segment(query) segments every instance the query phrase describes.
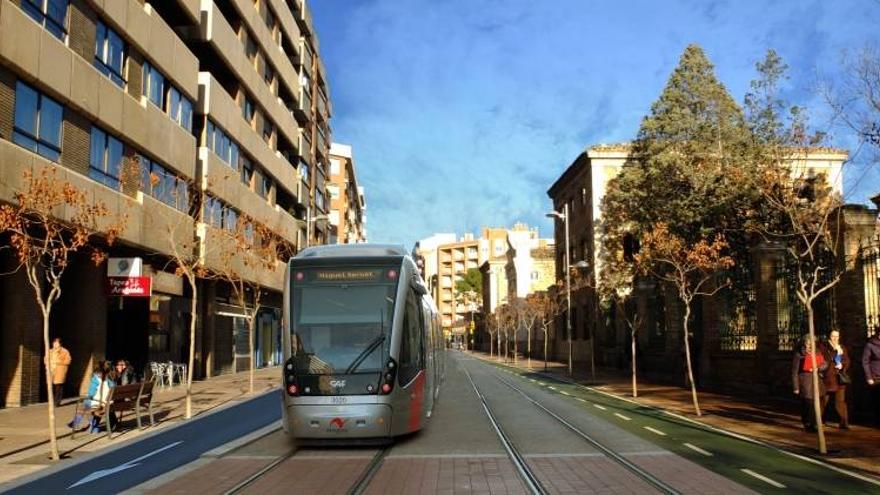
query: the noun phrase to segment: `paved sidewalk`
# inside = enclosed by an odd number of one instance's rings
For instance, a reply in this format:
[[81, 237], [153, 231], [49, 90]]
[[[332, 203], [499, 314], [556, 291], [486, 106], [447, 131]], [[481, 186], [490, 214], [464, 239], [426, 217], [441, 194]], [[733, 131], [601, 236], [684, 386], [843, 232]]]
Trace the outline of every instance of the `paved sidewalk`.
[[[0, 409], [0, 484], [50, 466], [54, 463], [48, 458], [47, 405], [43, 403], [19, 408]], [[134, 414], [127, 414], [120, 433], [108, 441], [105, 433], [94, 435], [83, 432], [77, 434], [75, 439], [70, 438], [70, 430], [66, 425], [73, 417], [76, 403], [75, 399], [65, 399], [61, 407], [56, 408], [56, 423], [62, 464], [67, 459], [74, 459], [109, 446], [114, 446], [131, 441], [158, 428], [164, 428], [182, 420], [185, 408], [185, 387], [176, 386], [172, 388], [158, 389], [154, 401], [154, 411], [155, 427], [137, 430]], [[195, 416], [227, 403], [248, 397], [248, 371], [215, 377], [193, 383], [193, 412]], [[280, 374], [279, 367], [259, 369], [255, 373], [254, 393], [260, 393], [278, 386]], [[142, 420], [147, 427], [150, 421], [146, 416]]]
[[[640, 377], [638, 384], [638, 398], [632, 399], [631, 376], [617, 370], [597, 369], [596, 384], [590, 384], [589, 370], [579, 370], [575, 366], [574, 380], [591, 385], [596, 389], [685, 416], [705, 424], [752, 438], [794, 453], [816, 457], [827, 463], [880, 477], [880, 429], [851, 423], [851, 429], [847, 431], [839, 430], [834, 422], [826, 426], [826, 439], [830, 455], [820, 456], [817, 452], [817, 435], [804, 432], [800, 419], [799, 405], [796, 401], [771, 397], [732, 395], [703, 391], [698, 391], [698, 397], [703, 415], [698, 418], [694, 412], [689, 388], [649, 382]], [[549, 362], [548, 373], [567, 379], [567, 365], [557, 362]], [[483, 352], [471, 352], [476, 357], [497, 362], [504, 362]], [[543, 361], [532, 359], [532, 370], [543, 371]], [[527, 370], [527, 360], [520, 358], [516, 366]], [[512, 359], [506, 365], [514, 366]]]

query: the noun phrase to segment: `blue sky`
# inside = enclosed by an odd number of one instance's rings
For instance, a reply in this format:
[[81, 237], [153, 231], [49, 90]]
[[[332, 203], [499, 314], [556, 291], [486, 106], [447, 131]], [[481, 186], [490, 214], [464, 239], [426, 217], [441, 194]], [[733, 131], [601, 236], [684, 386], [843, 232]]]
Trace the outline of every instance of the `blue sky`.
[[[360, 183], [366, 187], [369, 241], [407, 244], [436, 232], [478, 232], [482, 226], [508, 226], [519, 220], [540, 227], [542, 236], [552, 237], [552, 224], [543, 214], [551, 208], [546, 190], [584, 148], [595, 144], [627, 141], [636, 134], [640, 120], [660, 92], [686, 45], [700, 43], [715, 66], [717, 75], [739, 102], [755, 74], [754, 65], [770, 47], [778, 51], [791, 68], [787, 96], [794, 102], [821, 111], [821, 101], [813, 89], [820, 78], [834, 78], [845, 50], [855, 50], [877, 39], [880, 5], [876, 0], [794, 1], [734, 1], [444, 0], [312, 0], [312, 10], [331, 89], [333, 141], [352, 145]], [[878, 191], [880, 173], [852, 169], [847, 199], [859, 203]], [[851, 138], [837, 129], [834, 144], [847, 146]], [[815, 122], [823, 126], [820, 111]]]

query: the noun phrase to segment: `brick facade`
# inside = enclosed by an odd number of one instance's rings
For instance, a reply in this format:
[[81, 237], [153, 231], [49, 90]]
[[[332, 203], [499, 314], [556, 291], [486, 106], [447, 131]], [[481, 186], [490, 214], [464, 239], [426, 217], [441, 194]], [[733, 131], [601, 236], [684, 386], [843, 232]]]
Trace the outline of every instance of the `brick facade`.
[[87, 176], [89, 172], [89, 165], [91, 123], [85, 118], [68, 107], [64, 109], [64, 115], [62, 137], [62, 145], [61, 164], [66, 167], [79, 173]]

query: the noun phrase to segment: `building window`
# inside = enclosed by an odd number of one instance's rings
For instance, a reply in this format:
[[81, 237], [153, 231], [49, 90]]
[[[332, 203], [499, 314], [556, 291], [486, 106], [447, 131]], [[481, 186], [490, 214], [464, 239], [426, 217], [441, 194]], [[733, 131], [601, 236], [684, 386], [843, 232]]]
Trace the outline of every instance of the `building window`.
[[254, 103], [243, 93], [242, 104], [242, 114], [244, 119], [252, 126], [254, 121], [254, 116], [255, 112], [254, 107]]
[[69, 0], [21, 0], [21, 7], [27, 14], [57, 38], [63, 41], [67, 32], [66, 23]]
[[241, 179], [243, 183], [250, 189], [252, 186], [252, 182], [254, 174], [254, 167], [252, 163], [248, 158], [242, 157], [241, 160]]
[[268, 199], [270, 194], [272, 183], [270, 179], [264, 174], [260, 174], [260, 182], [258, 191], [257, 191], [260, 196], [265, 199]]
[[204, 222], [213, 227], [219, 229], [233, 230], [236, 228], [238, 219], [238, 212], [226, 204], [221, 200], [209, 194], [206, 195], [204, 214]]
[[187, 182], [178, 177], [160, 164], [141, 156], [142, 190], [151, 196], [164, 203], [183, 212], [189, 211], [189, 194]]
[[123, 155], [123, 146], [121, 142], [98, 128], [93, 126], [91, 130], [90, 160], [89, 177], [96, 181], [114, 189], [119, 189], [120, 182], [119, 178]]
[[192, 131], [192, 125], [193, 105], [191, 101], [180, 93], [175, 87], [171, 86], [170, 91], [169, 114], [171, 119], [190, 132]]
[[14, 119], [13, 141], [18, 144], [53, 161], [59, 161], [61, 150], [61, 132], [63, 116], [63, 108], [60, 104], [23, 83], [17, 82], [16, 89]]
[[263, 78], [267, 85], [271, 88], [275, 77], [275, 73], [268, 61], [265, 61], [263, 65]]
[[165, 78], [157, 69], [148, 62], [144, 64], [143, 75], [143, 94], [155, 105], [161, 109], [164, 109]]
[[238, 145], [233, 141], [215, 124], [209, 119], [206, 134], [207, 146], [219, 157], [234, 169], [238, 170], [240, 156]]
[[108, 77], [121, 88], [125, 83], [124, 73], [125, 55], [125, 45], [121, 37], [111, 29], [106, 26], [103, 22], [99, 21], [97, 25], [96, 38], [95, 57], [94, 66], [102, 73]]
[[263, 138], [266, 143], [271, 145], [271, 140], [274, 133], [274, 127], [270, 122], [266, 121], [263, 128]]

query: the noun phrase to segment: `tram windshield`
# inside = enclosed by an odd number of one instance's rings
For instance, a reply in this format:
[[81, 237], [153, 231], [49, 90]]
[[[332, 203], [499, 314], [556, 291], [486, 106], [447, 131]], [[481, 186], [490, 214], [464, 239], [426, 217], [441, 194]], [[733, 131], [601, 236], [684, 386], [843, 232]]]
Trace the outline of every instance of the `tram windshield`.
[[292, 281], [291, 311], [292, 315], [292, 351], [298, 374], [340, 374], [380, 372], [389, 353], [391, 328], [396, 295], [398, 272], [396, 268], [307, 268], [296, 270]]

